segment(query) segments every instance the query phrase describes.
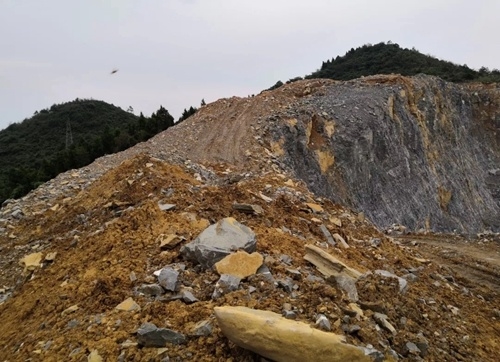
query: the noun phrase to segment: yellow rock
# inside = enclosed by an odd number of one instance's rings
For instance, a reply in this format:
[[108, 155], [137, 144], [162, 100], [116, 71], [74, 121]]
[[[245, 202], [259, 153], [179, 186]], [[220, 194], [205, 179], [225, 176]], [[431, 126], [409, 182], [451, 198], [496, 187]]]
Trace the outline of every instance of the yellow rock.
[[213, 308], [215, 313], [219, 326], [226, 337], [239, 346], [252, 351], [266, 358], [281, 362], [302, 362], [306, 361], [325, 362], [342, 362], [346, 361], [355, 362], [373, 361], [359, 349], [352, 345], [344, 343], [345, 337], [338, 335], [318, 330], [304, 323], [286, 319], [277, 314], [272, 312], [252, 309], [244, 307], [233, 307], [225, 306]]
[[128, 298], [115, 307], [115, 309], [125, 311], [137, 311], [141, 309], [139, 305], [130, 297]]
[[342, 223], [340, 219], [336, 217], [330, 217], [329, 220], [331, 223], [339, 227], [343, 226], [342, 225]]
[[73, 313], [74, 312], [78, 310], [80, 308], [76, 305], [74, 305], [64, 310], [61, 314], [63, 316], [67, 314]]
[[318, 224], [321, 224], [322, 222], [320, 219], [316, 218], [311, 218], [311, 221]]
[[45, 261], [52, 262], [55, 260], [57, 253], [58, 252], [50, 252], [52, 253], [48, 253], [45, 258]]
[[323, 213], [324, 211], [321, 205], [316, 204], [312, 203], [306, 203], [306, 204], [311, 211], [315, 213]]
[[175, 234], [170, 234], [166, 235], [164, 234], [160, 234], [157, 239], [160, 243], [160, 249], [164, 250], [167, 249], [172, 249], [184, 240], [186, 239]]
[[362, 274], [362, 273], [348, 266], [327, 252], [320, 248], [314, 245], [308, 244], [306, 247], [306, 254], [303, 258], [308, 261], [317, 267], [320, 272], [327, 278], [331, 276], [335, 277], [341, 274], [349, 276], [357, 280]]
[[21, 265], [24, 265], [25, 269], [25, 271], [29, 270], [33, 270], [40, 266], [40, 265], [42, 258], [42, 253], [38, 252], [39, 253], [34, 253], [27, 255], [23, 258], [21, 260]]
[[88, 356], [87, 361], [90, 362], [103, 362], [103, 358], [99, 355], [98, 350], [92, 350], [90, 354]]
[[244, 251], [236, 251], [238, 252], [229, 255], [224, 258], [215, 264], [216, 269], [219, 274], [227, 274], [239, 277], [241, 279], [249, 276], [255, 274], [258, 268], [262, 265], [263, 261], [263, 256], [256, 252], [249, 254]]
[[294, 184], [293, 180], [289, 179], [285, 182], [284, 183], [284, 184], [291, 187], [295, 187], [295, 182]]

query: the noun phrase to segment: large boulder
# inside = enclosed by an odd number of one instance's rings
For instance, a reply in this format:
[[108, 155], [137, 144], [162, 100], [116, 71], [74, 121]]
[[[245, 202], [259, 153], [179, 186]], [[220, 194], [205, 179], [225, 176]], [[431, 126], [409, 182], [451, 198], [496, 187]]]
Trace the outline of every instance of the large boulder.
[[215, 313], [219, 326], [226, 337], [239, 346], [252, 351], [264, 357], [275, 361], [298, 362], [308, 361], [323, 362], [336, 362], [347, 361], [356, 362], [373, 361], [370, 357], [366, 356], [362, 350], [352, 345], [344, 343], [344, 337], [336, 334], [321, 331], [313, 328], [307, 324], [286, 319], [276, 313], [242, 307], [233, 307], [225, 306], [214, 308]]
[[256, 249], [256, 237], [253, 231], [240, 223], [230, 216], [221, 220], [205, 229], [195, 240], [182, 247], [181, 252], [186, 259], [198, 262], [205, 268], [211, 268], [214, 264], [222, 259], [226, 256], [238, 250], [243, 250], [252, 254]]

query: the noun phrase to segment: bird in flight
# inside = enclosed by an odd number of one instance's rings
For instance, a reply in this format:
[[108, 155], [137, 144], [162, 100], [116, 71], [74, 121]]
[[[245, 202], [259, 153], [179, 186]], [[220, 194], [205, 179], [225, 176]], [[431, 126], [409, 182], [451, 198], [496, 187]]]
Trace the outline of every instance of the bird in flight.
[[118, 69], [113, 69], [110, 74], [114, 74], [118, 72]]

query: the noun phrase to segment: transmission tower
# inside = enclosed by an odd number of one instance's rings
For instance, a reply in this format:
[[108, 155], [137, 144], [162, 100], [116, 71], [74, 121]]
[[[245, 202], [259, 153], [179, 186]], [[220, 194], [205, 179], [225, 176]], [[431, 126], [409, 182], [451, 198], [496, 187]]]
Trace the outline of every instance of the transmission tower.
[[71, 128], [70, 122], [69, 118], [66, 123], [66, 150], [68, 149], [71, 144], [73, 144], [73, 140]]

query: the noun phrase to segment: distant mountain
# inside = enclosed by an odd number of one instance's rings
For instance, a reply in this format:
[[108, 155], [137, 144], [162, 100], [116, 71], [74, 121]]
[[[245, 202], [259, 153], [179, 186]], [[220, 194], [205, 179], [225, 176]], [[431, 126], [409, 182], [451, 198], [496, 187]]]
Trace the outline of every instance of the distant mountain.
[[102, 101], [77, 99], [73, 101], [53, 106], [35, 113], [32, 117], [20, 123], [14, 123], [0, 131], [0, 203], [9, 198], [16, 198], [22, 196], [38, 185], [69, 169], [85, 166], [98, 157], [123, 150], [139, 142], [144, 141], [174, 124], [174, 119], [163, 106], [150, 117], [137, 116], [120, 108]]
[[410, 49], [400, 47], [397, 43], [381, 43], [373, 45], [366, 45], [350, 50], [343, 56], [338, 56], [322, 63], [322, 67], [305, 78], [326, 78], [340, 80], [348, 80], [370, 75], [395, 73], [406, 76], [410, 76], [422, 73], [437, 76], [445, 80], [453, 82], [469, 82], [474, 81], [486, 83], [500, 82], [500, 73], [498, 69], [490, 70], [484, 67], [477, 71], [470, 68], [466, 65], [458, 65], [448, 61], [440, 60], [430, 55], [425, 55], [414, 48]]

